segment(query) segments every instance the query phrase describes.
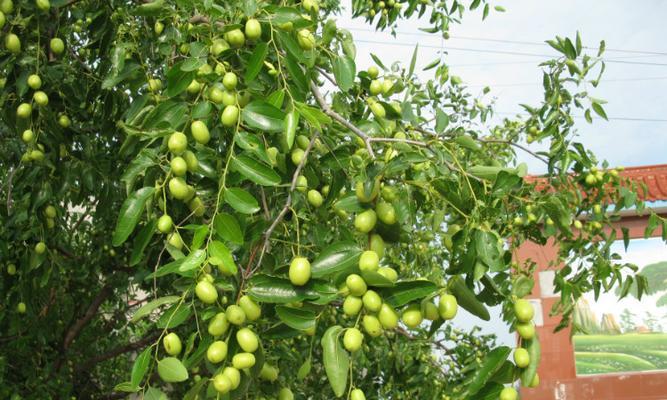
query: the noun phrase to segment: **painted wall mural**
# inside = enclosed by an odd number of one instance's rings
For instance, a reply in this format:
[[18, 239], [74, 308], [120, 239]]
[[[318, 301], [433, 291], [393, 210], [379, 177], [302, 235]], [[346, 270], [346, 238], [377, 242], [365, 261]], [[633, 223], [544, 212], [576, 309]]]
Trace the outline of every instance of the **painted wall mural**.
[[658, 238], [632, 240], [627, 253], [621, 240], [612, 245], [611, 251], [622, 255], [622, 262], [632, 263], [639, 267], [639, 271], [648, 278], [648, 293], [639, 300], [635, 297], [636, 288], [630, 288], [630, 295], [619, 301], [613, 292], [620, 293], [620, 287], [608, 294], [603, 294], [596, 300], [592, 292], [586, 295], [577, 304], [574, 318], [576, 329], [573, 338], [577, 375], [608, 374], [662, 370], [667, 370], [667, 246]]

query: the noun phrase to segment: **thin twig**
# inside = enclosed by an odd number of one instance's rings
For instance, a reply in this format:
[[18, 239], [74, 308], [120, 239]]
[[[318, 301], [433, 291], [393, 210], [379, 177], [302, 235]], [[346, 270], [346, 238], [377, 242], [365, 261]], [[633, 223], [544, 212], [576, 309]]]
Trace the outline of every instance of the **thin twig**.
[[322, 68], [320, 67], [316, 67], [316, 70], [321, 74], [329, 81], [333, 84], [336, 85], [338, 85], [334, 78], [327, 72]]
[[18, 168], [13, 168], [8, 175], [9, 175], [7, 182], [7, 204], [6, 202], [8, 214], [9, 213], [10, 213], [12, 205], [13, 205], [12, 194], [12, 184], [14, 176], [18, 170]]
[[344, 126], [349, 129], [358, 136], [365, 142], [366, 148], [371, 158], [374, 159], [375, 155], [371, 145], [371, 141], [369, 136], [354, 125], [331, 108], [322, 95], [319, 90], [319, 87], [315, 83], [311, 81], [310, 84], [311, 91], [324, 113]]
[[265, 192], [263, 187], [260, 187], [261, 198], [264, 211], [265, 218], [268, 220], [270, 219], [270, 212], [268, 206]]
[[79, 364], [76, 370], [88, 370], [100, 362], [114, 358], [120, 355], [131, 351], [140, 349], [153, 342], [160, 336], [160, 332], [154, 332], [149, 335], [137, 341], [126, 344], [115, 348], [91, 358]]
[[545, 159], [539, 155], [528, 148], [518, 143], [513, 142], [508, 140], [500, 139], [480, 139], [479, 142], [486, 144], [507, 144], [518, 148], [531, 155], [535, 158], [543, 162], [549, 166], [549, 161]]

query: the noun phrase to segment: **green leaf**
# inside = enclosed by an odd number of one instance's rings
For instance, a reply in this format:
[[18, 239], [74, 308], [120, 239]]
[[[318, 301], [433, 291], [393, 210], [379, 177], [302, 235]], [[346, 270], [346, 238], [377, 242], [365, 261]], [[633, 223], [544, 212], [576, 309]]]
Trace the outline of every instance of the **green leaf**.
[[318, 293], [311, 289], [312, 283], [304, 287], [296, 287], [287, 279], [265, 275], [255, 275], [250, 281], [248, 295], [257, 301], [269, 303], [278, 303], [282, 304], [307, 300], [314, 300], [321, 296]]
[[190, 305], [184, 305], [180, 303], [176, 304], [165, 311], [161, 317], [157, 320], [156, 326], [161, 329], [170, 329], [180, 325], [187, 320], [190, 316], [192, 311]]
[[152, 219], [143, 227], [139, 233], [135, 238], [133, 244], [132, 252], [129, 261], [129, 266], [134, 266], [138, 264], [143, 257], [145, 249], [150, 242], [156, 231], [157, 221], [156, 219]]
[[230, 214], [221, 212], [214, 218], [214, 227], [216, 234], [223, 239], [240, 245], [243, 244], [244, 240], [243, 234], [236, 218]]
[[281, 110], [266, 102], [259, 100], [255, 100], [243, 108], [242, 113], [242, 120], [251, 128], [256, 129], [261, 131], [276, 132], [282, 131], [285, 114]]
[[506, 266], [503, 260], [504, 251], [501, 244], [500, 244], [498, 235], [494, 232], [478, 230], [475, 231], [474, 241], [476, 254], [479, 260], [489, 267], [492, 272], [499, 272], [505, 270]]
[[185, 91], [196, 75], [196, 71], [185, 71], [181, 69], [184, 63], [183, 60], [173, 65], [166, 74], [167, 82], [167, 87], [163, 94], [169, 97], [174, 97]]
[[417, 43], [413, 52], [409, 69], [408, 76], [412, 76], [414, 72], [416, 64], [417, 57], [418, 51], [418, 45]]
[[260, 207], [256, 199], [248, 192], [243, 189], [239, 188], [230, 188], [224, 191], [224, 201], [237, 211], [244, 214], [253, 214], [260, 210]]
[[378, 58], [375, 54], [371, 53], [370, 55], [374, 62], [380, 67], [385, 70], [388, 68], [382, 63], [382, 62], [379, 57]]
[[235, 262], [231, 252], [222, 242], [218, 241], [214, 241], [209, 244], [209, 253], [211, 257], [220, 260], [220, 264], [216, 266], [221, 267], [225, 270], [231, 275], [237, 274], [238, 268]]
[[188, 374], [187, 370], [183, 365], [179, 359], [172, 357], [168, 357], [158, 361], [157, 369], [159, 375], [162, 380], [169, 383], [176, 382], [182, 382], [188, 379]]
[[148, 315], [157, 308], [163, 305], [173, 303], [179, 300], [181, 298], [178, 296], [166, 296], [151, 301], [139, 308], [132, 317], [131, 322], [135, 322], [144, 317]]
[[440, 109], [438, 109], [440, 108], [436, 109], [436, 122], [435, 131], [438, 133], [443, 133], [444, 131], [447, 127], [449, 123], [449, 116]]
[[484, 304], [480, 302], [474, 292], [469, 288], [461, 277], [457, 275], [451, 278], [449, 282], [448, 288], [452, 295], [454, 295], [457, 299], [458, 304], [463, 308], [472, 314], [486, 321], [490, 321], [490, 315]]
[[356, 267], [362, 251], [355, 242], [337, 242], [325, 248], [311, 264], [311, 274], [313, 278], [325, 277], [342, 272], [350, 271]]
[[332, 63], [334, 76], [339, 87], [343, 91], [347, 91], [352, 88], [354, 84], [354, 80], [356, 73], [356, 66], [354, 60], [349, 57], [345, 56], [343, 57], [337, 57], [332, 60]]
[[259, 42], [256, 46], [253, 52], [248, 60], [248, 64], [244, 76], [244, 80], [248, 82], [252, 81], [262, 69], [266, 56], [268, 52], [268, 44], [265, 42]]
[[503, 364], [511, 352], [510, 348], [506, 346], [501, 346], [490, 351], [485, 357], [481, 365], [477, 370], [468, 388], [468, 392], [469, 396], [473, 396], [485, 386], [488, 381], [503, 365]]
[[157, 149], [151, 148], [147, 148], [140, 151], [135, 158], [131, 161], [121, 177], [120, 180], [125, 183], [126, 193], [130, 194], [138, 177], [144, 175], [147, 169], [157, 164]]
[[140, 353], [135, 360], [132, 368], [131, 375], [131, 383], [135, 386], [139, 386], [143, 379], [147, 371], [151, 361], [152, 357], [153, 348], [149, 346]]
[[259, 162], [244, 153], [232, 159], [231, 166], [239, 173], [253, 182], [265, 186], [275, 186], [279, 184], [281, 180], [279, 175], [269, 167]]
[[349, 367], [349, 356], [341, 344], [339, 338], [343, 331], [342, 326], [334, 325], [327, 329], [321, 341], [323, 352], [323, 360], [326, 374], [330, 384], [336, 397], [341, 397], [345, 394], [345, 390], [347, 386], [347, 382]]
[[312, 126], [317, 130], [321, 130], [322, 125], [328, 125], [332, 122], [329, 116], [328, 116], [318, 108], [312, 107], [300, 102], [294, 102], [295, 107], [298, 111], [301, 116]]
[[123, 202], [112, 238], [112, 246], [119, 246], [126, 241], [134, 229], [140, 218], [141, 214], [144, 210], [147, 201], [155, 192], [155, 187], [144, 187], [133, 193]]
[[149, 387], [144, 394], [142, 400], [168, 400], [168, 399], [165, 393], [158, 389], [153, 387]]
[[596, 114], [597, 114], [601, 117], [606, 120], [608, 120], [606, 113], [603, 108], [599, 103], [593, 102], [592, 105], [592, 107]]
[[521, 375], [521, 380], [523, 385], [527, 386], [531, 383], [537, 372], [537, 369], [539, 365], [541, 356], [541, 351], [539, 339], [536, 333], [536, 335], [533, 339], [524, 341], [523, 347], [527, 348], [530, 358], [530, 363], [527, 367], [522, 370]]
[[438, 290], [438, 286], [432, 282], [424, 280], [417, 280], [415, 281], [398, 282], [393, 288], [387, 288], [382, 290], [382, 296], [385, 302], [395, 308], [402, 306], [416, 300], [429, 296]]
[[301, 330], [306, 330], [315, 327], [316, 321], [316, 317], [314, 312], [302, 309], [303, 308], [295, 308], [284, 306], [276, 306], [275, 310], [281, 321], [291, 328]]
[[201, 266], [204, 261], [205, 261], [206, 257], [206, 251], [202, 249], [198, 249], [188, 254], [182, 262], [178, 270], [182, 272], [193, 270]]
[[301, 381], [306, 378], [309, 374], [311, 370], [312, 366], [311, 358], [308, 358], [300, 367], [297, 373], [297, 379]]
[[534, 279], [523, 276], [521, 276], [516, 279], [512, 288], [512, 294], [520, 298], [524, 297], [531, 293], [534, 285]]

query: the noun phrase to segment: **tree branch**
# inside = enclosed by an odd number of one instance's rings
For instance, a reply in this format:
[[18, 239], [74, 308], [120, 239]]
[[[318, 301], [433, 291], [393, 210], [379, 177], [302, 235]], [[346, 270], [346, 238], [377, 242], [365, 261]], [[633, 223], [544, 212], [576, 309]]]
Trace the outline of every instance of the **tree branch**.
[[327, 115], [342, 125], [349, 129], [363, 140], [370, 157], [374, 160], [375, 155], [371, 145], [371, 141], [369, 136], [354, 125], [331, 108], [322, 95], [319, 90], [319, 87], [315, 83], [311, 81], [310, 86], [312, 92], [316, 100], [326, 115]]
[[151, 333], [147, 336], [141, 339], [115, 348], [84, 361], [77, 366], [77, 371], [83, 371], [88, 370], [99, 363], [129, 352], [140, 349], [152, 343], [160, 337], [160, 331], [156, 331]]
[[110, 285], [105, 285], [93, 300], [82, 317], [79, 319], [69, 328], [64, 337], [62, 347], [64, 353], [67, 350], [75, 338], [79, 335], [81, 331], [92, 319], [96, 315], [97, 311], [103, 302], [113, 294], [113, 291]]
[[500, 139], [479, 139], [480, 142], [486, 144], [507, 144], [518, 148], [531, 155], [535, 158], [543, 162], [549, 166], [549, 161], [545, 159], [525, 146], [508, 140]]

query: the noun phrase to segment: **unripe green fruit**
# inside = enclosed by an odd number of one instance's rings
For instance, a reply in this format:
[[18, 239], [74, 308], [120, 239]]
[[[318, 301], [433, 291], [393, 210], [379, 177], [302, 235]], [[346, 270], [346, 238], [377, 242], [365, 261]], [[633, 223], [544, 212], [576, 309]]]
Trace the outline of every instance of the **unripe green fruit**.
[[517, 400], [518, 398], [518, 394], [516, 390], [512, 387], [504, 387], [500, 393], [499, 400]]
[[51, 5], [50, 4], [49, 0], [36, 0], [36, 7], [42, 11], [47, 11], [49, 10]]
[[214, 41], [210, 49], [214, 56], [218, 56], [219, 55], [223, 52], [231, 48], [229, 44], [226, 40], [222, 39], [217, 39], [219, 40]]
[[186, 150], [187, 146], [187, 139], [186, 135], [181, 132], [175, 132], [171, 134], [168, 140], [168, 147], [169, 151], [176, 155], [180, 155]]
[[373, 79], [375, 80], [372, 80], [369, 87], [369, 91], [371, 95], [375, 96], [381, 93], [382, 91], [382, 83], [378, 80]]
[[296, 148], [292, 150], [290, 158], [293, 164], [295, 165], [299, 165], [302, 161], [305, 155], [305, 151], [300, 148]]
[[298, 43], [302, 49], [308, 51], [314, 48], [316, 43], [314, 35], [310, 31], [306, 29], [300, 29], [297, 34], [297, 39]]
[[171, 170], [174, 175], [180, 177], [185, 176], [185, 175], [187, 171], [187, 163], [182, 157], [178, 156], [173, 158], [172, 159], [170, 163]]
[[279, 400], [294, 400], [294, 396], [292, 392], [289, 388], [281, 388], [279, 392], [278, 399]]
[[521, 322], [528, 322], [532, 320], [534, 316], [534, 310], [531, 303], [527, 300], [523, 299], [518, 299], [514, 304], [514, 312], [517, 318]]
[[44, 215], [48, 218], [55, 218], [56, 216], [56, 210], [54, 206], [50, 205], [49, 205], [45, 208], [44, 213]]
[[348, 295], [345, 299], [343, 303], [343, 310], [346, 315], [352, 317], [357, 315], [360, 311], [363, 305], [363, 301], [358, 297], [352, 295]]
[[20, 314], [25, 314], [27, 309], [26, 304], [22, 302], [19, 302], [17, 306], [17, 312]]
[[367, 290], [365, 294], [363, 295], [362, 299], [364, 308], [370, 312], [378, 312], [382, 305], [382, 298], [375, 291], [371, 290]]
[[[223, 102], [224, 96], [224, 92], [227, 92], [219, 88], [214, 86], [209, 91], [209, 92], [208, 96], [211, 101], [216, 104], [222, 104]], [[227, 105], [236, 104], [234, 103], [236, 102], [229, 104], [224, 104]]]
[[356, 352], [361, 348], [363, 341], [363, 334], [356, 328], [347, 328], [343, 338], [343, 342], [345, 349], [351, 352]]
[[10, 53], [17, 54], [21, 52], [21, 42], [18, 36], [12, 33], [9, 33], [5, 38], [5, 46]]
[[53, 229], [55, 226], [55, 220], [51, 218], [47, 218], [46, 223], [48, 229]]
[[245, 25], [245, 35], [247, 39], [252, 40], [256, 40], [261, 37], [262, 31], [261, 25], [258, 20], [254, 19], [249, 19]]
[[385, 251], [385, 243], [381, 236], [378, 234], [372, 234], [369, 241], [369, 245], [370, 249], [376, 253], [380, 259], [384, 257]]
[[351, 295], [359, 297], [365, 294], [367, 290], [367, 285], [363, 278], [356, 274], [350, 274], [346, 279], [346, 285], [349, 290]]
[[378, 270], [379, 266], [379, 257], [376, 252], [371, 250], [363, 251], [358, 262], [359, 269], [362, 271], [366, 271], [373, 272]]
[[535, 334], [535, 327], [533, 323], [531, 322], [528, 322], [524, 323], [517, 323], [516, 326], [516, 330], [519, 335], [522, 339], [529, 340], [534, 338]]
[[423, 316], [419, 306], [412, 305], [405, 310], [402, 315], [402, 320], [405, 325], [412, 329], [416, 328], [421, 324], [423, 320]]
[[176, 177], [169, 180], [168, 186], [170, 194], [175, 198], [179, 200], [183, 200], [187, 198], [189, 194], [187, 183], [180, 177]]
[[377, 102], [370, 104], [370, 109], [373, 114], [376, 118], [381, 119], [385, 117], [386, 115], [386, 111], [384, 107], [381, 103]]
[[308, 191], [307, 198], [309, 204], [316, 208], [318, 208], [322, 205], [324, 200], [322, 196], [319, 191], [313, 189]]
[[158, 21], [156, 21], [154, 25], [154, 32], [156, 35], [160, 35], [163, 31], [164, 29], [164, 25], [162, 22]]
[[195, 288], [195, 292], [197, 296], [203, 303], [208, 304], [214, 304], [218, 297], [218, 293], [215, 287], [209, 282], [204, 280], [198, 282]]
[[306, 191], [308, 187], [308, 182], [306, 177], [302, 175], [301, 175], [297, 177], [297, 179], [296, 190], [300, 192], [306, 192]]
[[169, 235], [167, 239], [168, 244], [178, 249], [182, 249], [184, 244], [180, 235], [177, 231], [175, 231], [170, 234]]
[[309, 12], [313, 11], [314, 12], [318, 12], [319, 10], [319, 5], [317, 0], [302, 0], [302, 4], [305, 10]]
[[214, 364], [216, 364], [222, 361], [226, 358], [228, 351], [228, 346], [226, 342], [219, 340], [210, 344], [208, 348], [206, 353], [208, 361]]
[[213, 379], [213, 384], [214, 388], [218, 393], [222, 394], [226, 394], [232, 390], [232, 384], [229, 378], [223, 374], [217, 374]]
[[166, 335], [163, 339], [163, 346], [168, 355], [174, 356], [179, 355], [182, 349], [182, 344], [180, 339], [177, 334], [172, 332]]
[[169, 233], [172, 229], [173, 225], [173, 221], [171, 217], [167, 214], [163, 215], [158, 219], [157, 226], [158, 231], [162, 233]]
[[275, 367], [267, 363], [264, 363], [261, 370], [259, 375], [261, 379], [272, 382], [275, 381], [278, 377], [279, 372], [278, 368]]
[[379, 71], [377, 67], [373, 66], [370, 66], [367, 71], [370, 78], [373, 79], [377, 78], [378, 74], [379, 76]]
[[239, 370], [235, 368], [231, 367], [225, 367], [222, 373], [225, 376], [230, 380], [232, 386], [232, 390], [236, 389], [239, 386], [241, 378]]
[[12, 276], [16, 274], [16, 265], [12, 263], [9, 263], [7, 267], [7, 271], [8, 275]]
[[245, 36], [243, 32], [239, 29], [235, 29], [231, 31], [230, 31], [225, 34], [226, 41], [233, 47], [238, 48], [244, 45], [245, 41]]
[[241, 325], [245, 322], [246, 318], [245, 313], [242, 308], [236, 305], [229, 305], [226, 310], [226, 317], [228, 322], [232, 324], [237, 326]]
[[243, 328], [238, 330], [236, 334], [236, 338], [239, 345], [244, 352], [252, 353], [256, 351], [259, 346], [259, 342], [257, 337], [255, 333], [251, 329], [247, 328]]
[[248, 296], [244, 294], [239, 300], [239, 305], [244, 312], [246, 316], [249, 321], [254, 321], [260, 318], [261, 314], [261, 307], [256, 303]]
[[223, 105], [227, 106], [236, 104], [238, 100], [237, 97], [237, 92], [233, 91], [223, 90], [225, 91], [221, 91], [221, 99], [220, 99]]
[[526, 368], [530, 363], [530, 357], [528, 351], [524, 348], [519, 348], [515, 349], [513, 357], [516, 365], [520, 368]]
[[192, 95], [199, 93], [199, 92], [201, 89], [201, 84], [196, 80], [192, 80], [186, 89], [187, 93], [188, 93]]
[[70, 118], [66, 115], [61, 115], [58, 120], [59, 125], [63, 128], [68, 128], [71, 126], [71, 122]]
[[379, 193], [380, 189], [380, 180], [375, 180], [370, 194], [367, 194], [364, 187], [364, 182], [358, 180], [355, 185], [355, 193], [357, 198], [360, 202], [367, 203], [372, 201], [376, 198]]
[[35, 245], [34, 250], [37, 254], [44, 254], [47, 249], [47, 247], [45, 243], [43, 242], [39, 242]]
[[21, 103], [17, 108], [16, 114], [18, 118], [25, 119], [29, 118], [31, 116], [32, 112], [32, 107], [30, 104], [26, 103]]
[[422, 303], [422, 313], [425, 319], [432, 321], [439, 319], [439, 311], [438, 306], [437, 306], [433, 303], [429, 301], [427, 301]]
[[391, 202], [397, 199], [397, 195], [396, 191], [393, 187], [389, 186], [385, 186], [383, 187], [382, 188], [382, 197], [385, 201], [390, 202]]
[[198, 168], [198, 162], [197, 158], [193, 152], [188, 150], [186, 150], [183, 156], [185, 160], [187, 167], [188, 172], [196, 172]]
[[355, 389], [351, 391], [350, 396], [350, 400], [366, 400], [366, 399], [365, 395], [361, 389]]
[[154, 92], [155, 92], [159, 91], [162, 87], [162, 82], [158, 79], [149, 79], [148, 82], [148, 87], [149, 91]]
[[379, 220], [388, 225], [392, 225], [396, 223], [397, 219], [394, 207], [389, 203], [380, 201], [376, 207], [376, 213]]
[[232, 366], [239, 370], [250, 368], [255, 365], [256, 360], [254, 355], [251, 353], [237, 353], [232, 359]]
[[37, 74], [33, 74], [29, 76], [27, 81], [28, 85], [31, 89], [36, 90], [40, 88], [42, 84], [41, 78]]
[[62, 39], [58, 38], [52, 38], [50, 41], [50, 49], [54, 54], [59, 55], [63, 53], [65, 48], [65, 45]]
[[0, 3], [0, 11], [4, 13], [5, 14], [10, 14], [12, 13], [14, 9], [14, 5], [12, 0], [2, 0]]
[[377, 217], [375, 211], [370, 209], [358, 214], [355, 218], [354, 224], [357, 231], [364, 233], [370, 232], [375, 226], [377, 221]]
[[378, 318], [383, 328], [388, 329], [394, 329], [398, 326], [399, 316], [393, 308], [387, 304], [382, 304], [382, 305], [378, 314]]
[[210, 139], [210, 133], [205, 123], [201, 121], [194, 121], [191, 125], [191, 132], [195, 141], [201, 144], [207, 144]]
[[362, 324], [365, 331], [372, 337], [377, 337], [381, 335], [383, 331], [381, 324], [377, 317], [371, 315], [367, 315], [363, 317]]
[[396, 282], [398, 279], [398, 273], [393, 268], [389, 267], [380, 267], [377, 272], [388, 280], [392, 282]]
[[193, 197], [188, 203], [188, 207], [191, 212], [196, 216], [200, 217], [204, 215], [206, 209], [204, 204], [200, 197]]
[[289, 269], [289, 278], [292, 284], [298, 286], [302, 286], [306, 284], [310, 279], [311, 275], [311, 269], [310, 262], [306, 258], [302, 257], [297, 257], [292, 260]]
[[540, 383], [540, 379], [538, 374], [536, 373], [531, 381], [528, 386], [528, 387], [533, 388], [538, 387]]
[[456, 315], [458, 310], [458, 303], [456, 297], [450, 294], [442, 294], [439, 299], [438, 310], [440, 317], [445, 320], [449, 320], [453, 319]]
[[298, 135], [296, 138], [296, 143], [299, 148], [305, 151], [309, 145], [310, 141], [309, 137], [305, 135]]
[[228, 90], [234, 90], [236, 87], [238, 83], [238, 79], [236, 74], [232, 72], [226, 72], [224, 76], [222, 82], [224, 87]]
[[209, 323], [208, 328], [208, 333], [214, 336], [220, 336], [227, 332], [229, 328], [229, 324], [227, 320], [226, 314], [224, 312], [220, 312], [213, 317]]
[[30, 159], [34, 161], [42, 161], [44, 158], [44, 154], [42, 151], [38, 150], [32, 150], [30, 153]]
[[237, 106], [233, 105], [230, 105], [225, 107], [221, 116], [221, 121], [224, 127], [231, 127], [236, 125], [238, 121], [239, 115], [239, 110]]
[[22, 141], [27, 144], [32, 143], [35, 137], [34, 133], [32, 130], [28, 129], [22, 133]]

